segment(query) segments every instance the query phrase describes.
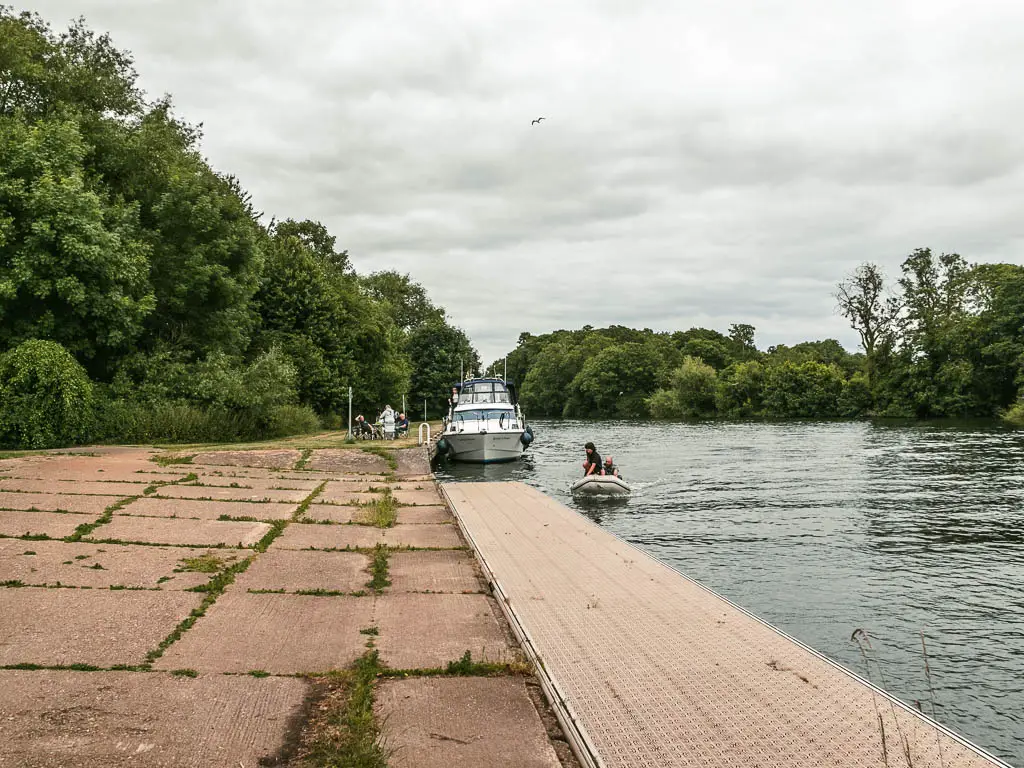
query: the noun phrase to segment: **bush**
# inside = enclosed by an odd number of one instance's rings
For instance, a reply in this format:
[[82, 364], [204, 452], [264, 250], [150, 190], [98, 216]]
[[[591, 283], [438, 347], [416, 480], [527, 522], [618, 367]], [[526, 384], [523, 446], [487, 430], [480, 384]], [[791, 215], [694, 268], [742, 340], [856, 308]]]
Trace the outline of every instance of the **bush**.
[[697, 358], [686, 357], [681, 365], [672, 374], [673, 387], [683, 416], [697, 416], [714, 415], [717, 378], [714, 368]]
[[38, 449], [65, 446], [86, 440], [90, 432], [93, 413], [93, 386], [84, 369], [65, 348], [56, 342], [41, 340], [28, 340], [0, 357], [0, 443], [11, 447]]
[[651, 416], [656, 419], [676, 419], [681, 418], [683, 414], [674, 391], [665, 389], [658, 389], [647, 401], [647, 407]]
[[1002, 416], [1004, 421], [1013, 426], [1020, 427], [1024, 427], [1024, 401], [1019, 401], [1005, 412]]
[[843, 373], [837, 366], [810, 361], [797, 364], [787, 361], [779, 365], [769, 366], [766, 372], [764, 402], [766, 415], [778, 417], [836, 417], [839, 413], [839, 398], [845, 384]]
[[859, 416], [869, 413], [873, 406], [873, 398], [866, 374], [859, 372], [851, 377], [844, 387], [838, 399], [838, 408], [841, 416]]
[[746, 361], [731, 366], [719, 374], [716, 395], [716, 406], [720, 414], [732, 417], [746, 417], [759, 415], [763, 408], [764, 384], [764, 366], [756, 361]]
[[321, 425], [320, 418], [307, 406], [283, 405], [272, 408], [262, 437], [269, 438], [278, 438], [320, 431]]

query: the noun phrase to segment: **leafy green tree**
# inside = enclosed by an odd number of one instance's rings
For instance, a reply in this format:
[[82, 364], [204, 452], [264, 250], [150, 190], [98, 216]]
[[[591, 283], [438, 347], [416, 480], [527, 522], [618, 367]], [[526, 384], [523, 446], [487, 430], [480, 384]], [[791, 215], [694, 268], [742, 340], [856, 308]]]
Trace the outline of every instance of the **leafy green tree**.
[[763, 410], [765, 379], [765, 368], [759, 361], [753, 360], [734, 364], [720, 373], [715, 397], [716, 407], [720, 414], [734, 417], [746, 417], [760, 415]]
[[21, 448], [52, 448], [84, 441], [90, 432], [93, 415], [93, 386], [86, 373], [69, 352], [55, 342], [34, 339], [23, 342], [16, 348], [0, 356], [0, 444]]
[[436, 415], [446, 411], [451, 388], [459, 380], [460, 370], [478, 370], [480, 366], [479, 356], [462, 330], [452, 326], [438, 316], [416, 326], [409, 335], [406, 347], [412, 364], [410, 387], [411, 403], [417, 407], [425, 401], [428, 405], [428, 412]]
[[566, 403], [566, 393], [587, 360], [613, 344], [608, 338], [598, 334], [589, 334], [577, 345], [567, 338], [561, 338], [544, 346], [538, 354], [521, 386], [521, 399], [523, 408], [528, 414], [538, 416], [562, 416]]
[[372, 297], [383, 305], [396, 326], [401, 330], [407, 332], [422, 324], [439, 319], [443, 321], [446, 313], [431, 302], [424, 287], [412, 280], [408, 274], [401, 274], [395, 271], [381, 271], [362, 278], [361, 282]]
[[607, 347], [586, 361], [570, 385], [564, 413], [568, 416], [615, 416], [629, 418], [638, 418], [648, 415], [645, 402], [656, 389], [660, 359], [649, 345], [631, 342]]
[[714, 368], [699, 358], [685, 357], [681, 365], [673, 375], [673, 389], [683, 416], [696, 417], [710, 416], [715, 414], [715, 400], [717, 385], [717, 374]]
[[276, 237], [294, 237], [299, 239], [306, 248], [317, 256], [323, 263], [331, 266], [343, 273], [351, 271], [351, 267], [347, 251], [336, 251], [336, 239], [322, 223], [310, 220], [304, 220], [300, 222], [291, 219], [287, 219], [282, 222], [278, 222], [271, 227], [271, 233]]
[[864, 262], [847, 279], [838, 284], [835, 296], [840, 313], [849, 321], [852, 328], [858, 332], [865, 355], [865, 372], [872, 401], [874, 397], [875, 371], [879, 355], [888, 354], [895, 342], [896, 324], [901, 309], [899, 300], [888, 292], [883, 272], [877, 265]]
[[144, 323], [156, 304], [147, 280], [147, 252], [134, 206], [109, 201], [91, 187], [82, 166], [87, 149], [73, 121], [45, 121], [29, 126], [14, 118], [0, 118], [0, 348], [8, 348], [30, 338], [52, 338], [89, 366], [95, 374], [102, 374], [111, 358], [130, 349], [143, 332]]
[[845, 384], [845, 379], [841, 370], [836, 365], [810, 361], [797, 364], [787, 361], [781, 364], [768, 367], [765, 376], [764, 403], [766, 415], [778, 417], [834, 417], [839, 415], [839, 399]]
[[728, 349], [725, 344], [707, 339], [697, 338], [687, 341], [683, 346], [680, 353], [687, 357], [698, 358], [717, 371], [726, 367], [731, 361]]

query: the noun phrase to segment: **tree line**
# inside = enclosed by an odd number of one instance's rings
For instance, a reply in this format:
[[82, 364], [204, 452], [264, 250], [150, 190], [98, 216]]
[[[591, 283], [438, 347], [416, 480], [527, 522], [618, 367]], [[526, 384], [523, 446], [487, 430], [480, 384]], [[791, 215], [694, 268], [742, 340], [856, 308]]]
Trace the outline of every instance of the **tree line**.
[[523, 407], [533, 416], [644, 418], [762, 417], [779, 418], [893, 417], [908, 418], [1004, 416], [1010, 423], [1024, 424], [1024, 267], [1010, 264], [970, 264], [958, 254], [933, 254], [930, 249], [917, 249], [905, 259], [897, 280], [889, 282], [878, 265], [865, 262], [836, 287], [837, 310], [859, 334], [862, 350], [851, 354], [833, 338], [757, 349], [754, 326], [734, 323], [725, 334], [705, 327], [668, 333], [614, 326], [602, 329], [561, 330], [543, 335], [521, 334], [516, 348], [507, 355], [509, 377], [520, 382]]
[[409, 276], [386, 270], [361, 276], [321, 222], [289, 220], [266, 222], [237, 177], [214, 170], [200, 152], [201, 129], [175, 116], [169, 97], [150, 102], [139, 89], [132, 57], [80, 21], [58, 34], [38, 15], [0, 6], [0, 446], [42, 447], [86, 441], [225, 440], [277, 436], [340, 423], [352, 386], [355, 409], [372, 413], [387, 402], [397, 407], [403, 394], [421, 409], [425, 398], [436, 412], [461, 365], [479, 365], [468, 338]]

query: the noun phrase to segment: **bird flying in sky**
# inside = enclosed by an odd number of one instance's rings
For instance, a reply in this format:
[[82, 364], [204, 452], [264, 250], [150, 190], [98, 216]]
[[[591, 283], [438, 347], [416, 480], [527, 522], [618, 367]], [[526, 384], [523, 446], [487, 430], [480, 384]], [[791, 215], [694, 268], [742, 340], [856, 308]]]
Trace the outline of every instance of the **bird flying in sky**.
[[545, 119], [547, 119], [544, 117], [538, 117], [531, 122], [531, 125], [536, 124]]

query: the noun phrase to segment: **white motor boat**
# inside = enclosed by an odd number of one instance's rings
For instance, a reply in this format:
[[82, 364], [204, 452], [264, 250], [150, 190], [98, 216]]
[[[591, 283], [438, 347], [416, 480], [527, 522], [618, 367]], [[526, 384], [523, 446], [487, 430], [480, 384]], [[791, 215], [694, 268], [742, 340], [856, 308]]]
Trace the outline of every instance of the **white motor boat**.
[[510, 382], [494, 378], [468, 379], [456, 388], [458, 394], [457, 403], [451, 407], [437, 446], [439, 453], [457, 461], [484, 463], [508, 462], [518, 459], [533, 440], [533, 431], [527, 424], [518, 403], [515, 387]]
[[631, 488], [625, 481], [615, 475], [588, 475], [577, 480], [571, 487], [571, 493], [575, 495], [600, 496], [625, 496], [631, 494]]

